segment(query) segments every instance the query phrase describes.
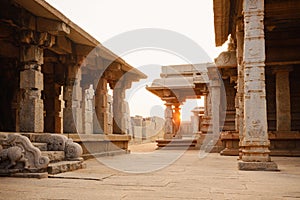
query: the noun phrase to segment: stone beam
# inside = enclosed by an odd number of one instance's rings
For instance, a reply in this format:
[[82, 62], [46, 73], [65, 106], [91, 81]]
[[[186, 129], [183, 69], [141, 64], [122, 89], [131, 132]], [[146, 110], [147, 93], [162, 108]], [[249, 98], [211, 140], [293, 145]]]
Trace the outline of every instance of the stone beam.
[[71, 54], [72, 52], [72, 44], [71, 40], [64, 36], [60, 35], [55, 37], [55, 43], [50, 49], [56, 53], [59, 54]]

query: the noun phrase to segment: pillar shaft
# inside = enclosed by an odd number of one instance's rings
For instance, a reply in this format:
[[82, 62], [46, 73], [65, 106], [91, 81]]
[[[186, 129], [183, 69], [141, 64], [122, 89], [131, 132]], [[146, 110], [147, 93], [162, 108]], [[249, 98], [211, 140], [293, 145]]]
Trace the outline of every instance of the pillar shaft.
[[237, 99], [236, 120], [236, 129], [237, 131], [238, 129], [240, 142], [239, 147], [240, 145], [239, 152], [239, 157], [241, 160], [242, 154], [242, 146], [241, 141], [243, 141], [244, 133], [244, 66], [243, 61], [244, 41], [244, 27], [243, 20], [239, 20], [236, 27], [237, 50], [237, 71], [238, 75], [237, 84]]
[[210, 80], [211, 93], [212, 115], [212, 131], [214, 136], [219, 137], [220, 131], [220, 118], [219, 120], [220, 112], [220, 81], [218, 80], [212, 80], [211, 82]]
[[164, 133], [165, 131], [164, 135], [164, 139], [171, 139], [173, 136], [173, 116], [172, 103], [166, 103], [165, 106], [166, 106], [164, 116], [165, 114], [165, 120]]
[[272, 165], [265, 164], [270, 161], [269, 153], [270, 153], [268, 148], [270, 144], [268, 139], [267, 124], [266, 98], [265, 85], [265, 51], [264, 28], [264, 1], [252, 1], [244, 0], [243, 4], [244, 22], [245, 31], [244, 40], [244, 93], [244, 132], [241, 144], [243, 146], [242, 155], [242, 162], [239, 162], [239, 169], [245, 170], [249, 170], [253, 169], [258, 170], [270, 170], [277, 169], [276, 164]]
[[128, 108], [127, 103], [125, 100], [125, 88], [121, 86], [119, 87], [114, 88], [113, 93], [113, 133], [116, 134], [126, 134], [128, 129], [128, 121], [126, 117], [126, 112], [128, 112]]
[[61, 133], [62, 131], [62, 102], [60, 96], [61, 98], [61, 85], [55, 82], [55, 64], [53, 63], [45, 63], [43, 66], [42, 70], [44, 77], [44, 108], [45, 112], [44, 123], [44, 130], [45, 132], [56, 133]]
[[95, 130], [96, 132], [94, 133], [101, 133], [108, 134], [108, 95], [107, 84], [107, 80], [103, 78], [100, 78], [95, 92], [95, 111], [97, 118], [97, 122], [95, 123], [99, 123], [99, 130]]
[[283, 67], [283, 69], [276, 69], [272, 72], [276, 73], [276, 107], [277, 131], [290, 131], [291, 129], [291, 114], [290, 95], [289, 74], [289, 73], [292, 69], [288, 67]]
[[181, 110], [179, 102], [178, 104], [174, 104], [174, 106], [173, 110], [174, 110], [173, 114], [174, 128], [173, 133], [174, 131], [173, 136], [173, 137], [180, 138], [182, 138], [180, 131], [181, 117], [180, 110]]
[[81, 107], [82, 95], [82, 90], [80, 86], [81, 76], [81, 72], [79, 68], [79, 67], [74, 64], [75, 65], [68, 65], [67, 74], [64, 87], [64, 95], [63, 97], [65, 102], [65, 106], [63, 112], [63, 129], [64, 133], [82, 133], [82, 111]]
[[41, 64], [43, 64], [43, 49], [35, 45], [30, 45], [28, 46], [23, 46], [21, 49], [21, 61], [24, 65], [23, 64], [23, 69], [20, 73], [20, 96], [19, 119], [17, 120], [18, 124], [19, 130], [23, 132], [43, 132], [44, 128], [44, 120], [43, 101], [41, 98], [41, 92], [43, 89], [43, 75], [41, 72]]
[[94, 90], [92, 85], [85, 85], [84, 87], [83, 85], [82, 96], [83, 96], [82, 101], [82, 109], [83, 113], [82, 117], [83, 123], [83, 133], [88, 134], [92, 134], [93, 132], [93, 116], [94, 94]]

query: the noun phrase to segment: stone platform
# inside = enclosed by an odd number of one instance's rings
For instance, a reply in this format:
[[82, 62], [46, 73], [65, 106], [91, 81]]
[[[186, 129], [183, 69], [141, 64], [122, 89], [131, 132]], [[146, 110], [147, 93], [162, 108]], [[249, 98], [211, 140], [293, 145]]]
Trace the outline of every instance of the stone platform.
[[[34, 199], [113, 199], [122, 199], [127, 200], [144, 199], [148, 200], [159, 199], [165, 200], [196, 199], [202, 200], [209, 199], [231, 199], [236, 200], [259, 199], [273, 200], [276, 199], [296, 199], [300, 198], [299, 186], [300, 184], [300, 158], [294, 157], [274, 157], [274, 161], [278, 164], [280, 171], [276, 172], [250, 171], [239, 171], [237, 168], [237, 157], [225, 157], [215, 153], [207, 154], [206, 158], [200, 159], [198, 155], [198, 151], [193, 150], [191, 151], [186, 151], [183, 156], [173, 163], [160, 170], [152, 172], [139, 174], [133, 173], [126, 173], [112, 169], [102, 164], [96, 159], [86, 160], [87, 168], [71, 172], [54, 175], [47, 179], [24, 179], [9, 177], [0, 177], [0, 184], [1, 192], [0, 199], [8, 199], [12, 200], [17, 199], [29, 200]], [[149, 144], [143, 144], [130, 148], [134, 154], [135, 151], [141, 153], [146, 150], [148, 154], [156, 148], [156, 144], [152, 143], [151, 149]], [[157, 160], [157, 162], [135, 162], [131, 164], [134, 166], [155, 166], [164, 160]], [[104, 158], [108, 160], [120, 159], [125, 160], [130, 160], [136, 155], [132, 154]], [[172, 154], [175, 150], [165, 150], [164, 152]]]
[[158, 149], [192, 149], [196, 149], [198, 148], [197, 143], [198, 143], [198, 139], [192, 139], [194, 138], [189, 139], [185, 138], [186, 139], [160, 139], [156, 140]]
[[92, 157], [109, 156], [116, 155], [125, 154], [129, 153], [128, 148], [128, 144], [132, 136], [128, 135], [124, 135], [110, 134], [106, 135], [102, 134], [66, 134], [66, 136], [70, 138], [75, 142], [81, 145], [82, 149], [83, 149], [83, 153], [82, 157], [85, 159], [94, 158]]
[[[299, 157], [300, 155], [300, 132], [296, 131], [291, 131], [287, 132], [269, 132], [270, 148], [270, 155], [273, 156], [295, 156]], [[239, 136], [237, 132], [223, 132], [221, 135], [221, 140], [223, 144], [224, 149], [221, 151], [221, 155], [232, 156], [237, 156], [239, 153]]]

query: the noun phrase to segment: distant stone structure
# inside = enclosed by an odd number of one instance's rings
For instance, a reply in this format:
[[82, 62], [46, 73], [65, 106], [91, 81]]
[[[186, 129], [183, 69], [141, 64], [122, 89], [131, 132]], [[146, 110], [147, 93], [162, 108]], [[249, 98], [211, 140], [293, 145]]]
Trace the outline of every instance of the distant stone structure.
[[[217, 69], [213, 63], [203, 63], [201, 64], [179, 65], [162, 66], [161, 78], [154, 80], [151, 86], [147, 86], [146, 89], [159, 97], [166, 102], [165, 117], [165, 128], [164, 139], [157, 140], [159, 147], [170, 146], [185, 146], [187, 145], [198, 148], [202, 143], [208, 134], [213, 135], [219, 135], [220, 126], [219, 121], [219, 108], [221, 104], [220, 99], [220, 78]], [[199, 99], [204, 97], [205, 105], [204, 112], [199, 111], [199, 114], [194, 115], [193, 119], [193, 123], [197, 122], [197, 125], [192, 125], [197, 131], [192, 130], [189, 124], [185, 127], [182, 126], [180, 118], [180, 106], [188, 99]], [[189, 138], [183, 137], [183, 133], [190, 136]], [[201, 126], [199, 123], [200, 118], [200, 112], [201, 114]], [[186, 133], [187, 129], [191, 131], [190, 134]], [[211, 138], [214, 140], [218, 140], [218, 138]], [[218, 143], [215, 141], [211, 143]]]
[[163, 137], [164, 131], [164, 126], [165, 120], [161, 118], [156, 116], [143, 118], [142, 116], [133, 116], [135, 117], [131, 117], [131, 123], [132, 131], [131, 133], [133, 142], [138, 143], [145, 141], [146, 142], [151, 142], [155, 141], [155, 140]]

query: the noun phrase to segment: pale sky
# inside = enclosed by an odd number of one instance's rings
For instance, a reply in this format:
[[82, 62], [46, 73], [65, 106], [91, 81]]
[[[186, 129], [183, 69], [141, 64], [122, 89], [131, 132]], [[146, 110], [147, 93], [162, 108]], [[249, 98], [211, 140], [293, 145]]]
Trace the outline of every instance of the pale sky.
[[[192, 40], [202, 47], [211, 59], [204, 62], [211, 62], [220, 52], [225, 50], [226, 47], [216, 48], [214, 41], [213, 10], [213, 0], [190, 0], [186, 1], [182, 0], [106, 0], [46, 0], [53, 6], [95, 38], [102, 44], [113, 37], [128, 31], [144, 28], [155, 28], [171, 30], [183, 35]], [[163, 102], [157, 97], [145, 90], [145, 85], [151, 85], [153, 78], [159, 78], [160, 70], [160, 66], [166, 65], [183, 64], [187, 62], [175, 55], [167, 52], [156, 50], [138, 50], [122, 56], [125, 61], [149, 76], [148, 79], [133, 85], [132, 89], [127, 91], [127, 99], [129, 103], [131, 116], [137, 115], [141, 115], [145, 117], [155, 115], [163, 117]], [[195, 102], [189, 101], [183, 106], [182, 115], [182, 120], [190, 120], [190, 109], [197, 105]]]

